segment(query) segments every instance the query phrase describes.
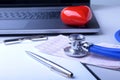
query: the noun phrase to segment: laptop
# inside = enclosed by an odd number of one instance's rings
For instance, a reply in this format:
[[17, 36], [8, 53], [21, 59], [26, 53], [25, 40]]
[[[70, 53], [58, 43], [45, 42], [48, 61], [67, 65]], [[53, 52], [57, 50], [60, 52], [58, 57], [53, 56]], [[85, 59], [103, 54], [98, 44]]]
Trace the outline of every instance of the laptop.
[[66, 25], [61, 21], [60, 17], [60, 13], [63, 8], [67, 6], [78, 5], [86, 5], [90, 6], [90, 0], [0, 0], [0, 35], [14, 35], [19, 34], [17, 35], [26, 34], [59, 34], [64, 33], [62, 34], [71, 33], [95, 33], [99, 32], [100, 28], [98, 23], [94, 15], [94, 13], [92, 19], [86, 24], [84, 28], [76, 27], [71, 27], [67, 25]]

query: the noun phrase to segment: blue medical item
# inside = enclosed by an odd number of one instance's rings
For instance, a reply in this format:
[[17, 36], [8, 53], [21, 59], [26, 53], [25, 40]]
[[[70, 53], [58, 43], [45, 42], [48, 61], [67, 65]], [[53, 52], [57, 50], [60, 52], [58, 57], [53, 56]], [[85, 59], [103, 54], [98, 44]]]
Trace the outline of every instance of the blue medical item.
[[120, 30], [119, 30], [115, 33], [115, 37], [118, 42], [120, 42]]
[[64, 50], [66, 54], [67, 55], [73, 57], [84, 57], [91, 53], [94, 54], [102, 55], [108, 57], [118, 59], [120, 59], [120, 48], [110, 48], [97, 45], [89, 43], [90, 42], [85, 42], [85, 37], [83, 35], [79, 34], [71, 34], [69, 37], [69, 38], [71, 42], [71, 44], [70, 42], [71, 46], [66, 47]]
[[120, 49], [114, 48], [109, 48], [96, 45], [93, 45], [89, 46], [89, 52], [91, 52], [97, 54], [106, 56], [114, 58], [120, 59]]

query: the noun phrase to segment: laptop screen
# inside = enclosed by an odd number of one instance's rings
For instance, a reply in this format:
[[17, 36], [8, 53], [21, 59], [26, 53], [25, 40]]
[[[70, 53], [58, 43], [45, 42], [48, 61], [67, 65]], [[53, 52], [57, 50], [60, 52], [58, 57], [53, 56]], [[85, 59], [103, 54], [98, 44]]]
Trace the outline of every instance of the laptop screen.
[[89, 0], [0, 0], [0, 6], [19, 6], [17, 5], [22, 6], [20, 5], [24, 6], [22, 5], [29, 5], [27, 6], [32, 5], [56, 5], [61, 4], [59, 5], [63, 4], [67, 4], [65, 5], [69, 4], [80, 3], [88, 3], [91, 1]]

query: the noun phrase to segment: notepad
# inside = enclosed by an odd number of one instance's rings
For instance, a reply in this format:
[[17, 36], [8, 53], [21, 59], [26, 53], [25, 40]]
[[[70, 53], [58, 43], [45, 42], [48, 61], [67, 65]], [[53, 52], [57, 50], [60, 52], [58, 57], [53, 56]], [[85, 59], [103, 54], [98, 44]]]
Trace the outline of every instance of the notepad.
[[[60, 36], [57, 36], [48, 40], [41, 44], [39, 44], [36, 46], [34, 47], [36, 48], [41, 52], [45, 54], [53, 55], [56, 56], [68, 59], [79, 61], [83, 63], [84, 63], [97, 66], [111, 69], [119, 70], [120, 68], [120, 60], [118, 60], [114, 59], [99, 55], [93, 54], [91, 54], [83, 58], [76, 58], [70, 57], [66, 55], [65, 54], [63, 49], [68, 46], [70, 46], [69, 42], [70, 42], [68, 37], [63, 35], [58, 35]], [[116, 45], [105, 43], [100, 43], [95, 45], [98, 45], [110, 47], [113, 47], [120, 48], [120, 45]]]

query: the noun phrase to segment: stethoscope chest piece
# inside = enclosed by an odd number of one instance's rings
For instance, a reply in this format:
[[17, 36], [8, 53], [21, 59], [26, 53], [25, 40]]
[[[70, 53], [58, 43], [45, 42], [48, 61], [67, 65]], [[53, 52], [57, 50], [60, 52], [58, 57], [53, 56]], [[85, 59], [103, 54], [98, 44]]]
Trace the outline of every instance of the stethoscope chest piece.
[[81, 49], [82, 50], [75, 50], [70, 47], [65, 47], [67, 48], [64, 48], [65, 53], [67, 56], [74, 57], [78, 58], [87, 56], [88, 54], [89, 53], [85, 51]]
[[82, 41], [84, 41], [85, 37], [83, 35], [77, 34], [72, 34], [69, 36], [70, 42], [71, 40], [70, 45], [72, 45], [65, 48], [64, 49], [65, 54], [68, 56], [73, 57], [77, 57], [75, 58], [79, 57], [83, 57], [88, 55], [88, 52], [82, 49], [81, 44], [82, 46]]

